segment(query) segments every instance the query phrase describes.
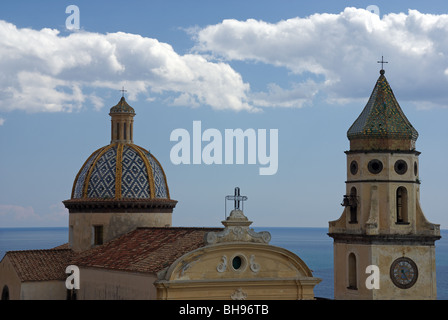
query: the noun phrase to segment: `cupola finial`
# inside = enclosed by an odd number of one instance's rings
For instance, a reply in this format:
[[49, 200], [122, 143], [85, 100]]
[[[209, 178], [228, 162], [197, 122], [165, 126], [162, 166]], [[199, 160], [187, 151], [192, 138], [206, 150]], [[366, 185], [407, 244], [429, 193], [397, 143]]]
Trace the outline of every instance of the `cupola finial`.
[[124, 89], [124, 85], [121, 90], [118, 90], [122, 93], [122, 97], [124, 97], [124, 93], [128, 91]]
[[383, 55], [381, 61], [377, 61], [377, 63], [381, 63], [381, 67], [380, 74], [383, 75], [384, 75], [385, 71], [384, 72], [384, 68], [383, 68], [385, 63], [389, 63], [386, 61], [384, 61]]

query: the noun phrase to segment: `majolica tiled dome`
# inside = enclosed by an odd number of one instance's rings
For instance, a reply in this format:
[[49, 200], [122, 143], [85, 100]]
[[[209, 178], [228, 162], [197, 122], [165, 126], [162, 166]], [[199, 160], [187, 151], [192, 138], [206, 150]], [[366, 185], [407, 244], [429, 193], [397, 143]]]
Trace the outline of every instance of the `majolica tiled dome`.
[[140, 201], [170, 199], [166, 177], [162, 167], [156, 158], [148, 151], [133, 143], [133, 119], [136, 111], [128, 104], [123, 96], [118, 103], [110, 109], [111, 123], [111, 143], [93, 152], [80, 169], [75, 179], [72, 190], [71, 199], [79, 201], [104, 200], [124, 201], [128, 203], [131, 198]]
[[134, 115], [135, 115], [135, 112], [133, 108], [128, 104], [123, 96], [120, 100], [117, 105], [113, 106], [110, 110], [110, 113], [128, 113]]
[[149, 199], [162, 198], [169, 199], [169, 195], [166, 178], [163, 170], [157, 159], [146, 150], [133, 144], [114, 143], [99, 149], [90, 156], [81, 168], [75, 179], [72, 192], [72, 199], [85, 199], [89, 198], [102, 199], [125, 199], [129, 198], [138, 199]]

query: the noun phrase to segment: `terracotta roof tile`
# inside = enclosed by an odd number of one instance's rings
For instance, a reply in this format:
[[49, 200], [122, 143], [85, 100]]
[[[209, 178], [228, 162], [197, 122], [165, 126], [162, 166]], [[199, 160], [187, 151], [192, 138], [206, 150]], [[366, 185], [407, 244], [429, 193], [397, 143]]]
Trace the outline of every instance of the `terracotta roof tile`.
[[6, 255], [10, 260], [22, 281], [33, 281], [66, 280], [65, 268], [72, 264], [79, 266], [92, 267], [127, 271], [149, 273], [157, 272], [167, 267], [182, 255], [205, 245], [204, 236], [207, 232], [223, 230], [220, 228], [211, 228], [164, 227], [160, 228], [138, 228], [105, 244], [81, 253], [76, 253], [69, 248], [67, 243], [56, 247], [52, 249], [38, 250], [8, 251]]
[[70, 249], [69, 244], [70, 243], [66, 243], [62, 244], [56, 247], [52, 248], [53, 249]]
[[185, 253], [196, 249], [205, 245], [204, 240], [204, 236], [207, 232], [212, 231], [222, 230], [222, 228], [195, 228], [173, 227], [167, 227], [165, 228], [139, 228], [107, 243], [99, 247], [94, 248], [83, 253], [76, 257], [71, 263], [78, 266], [102, 268], [127, 271], [150, 273], [157, 272], [168, 266]]
[[65, 268], [69, 265], [71, 260], [76, 254], [70, 249], [47, 249], [45, 250], [34, 250], [12, 251], [8, 251], [4, 257], [8, 257], [16, 270], [21, 281], [36, 281], [59, 280], [64, 280], [68, 277], [65, 273]]

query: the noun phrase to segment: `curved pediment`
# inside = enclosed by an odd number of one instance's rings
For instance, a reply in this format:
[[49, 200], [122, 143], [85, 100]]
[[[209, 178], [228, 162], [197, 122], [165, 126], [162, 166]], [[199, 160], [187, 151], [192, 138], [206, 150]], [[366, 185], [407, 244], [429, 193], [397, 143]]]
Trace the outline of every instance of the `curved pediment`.
[[270, 245], [258, 243], [234, 243], [228, 242], [208, 246], [197, 249], [186, 254], [175, 261], [164, 273], [159, 275], [159, 280], [174, 281], [203, 281], [239, 279], [298, 278], [312, 277], [312, 272], [304, 262], [295, 254], [285, 249]]

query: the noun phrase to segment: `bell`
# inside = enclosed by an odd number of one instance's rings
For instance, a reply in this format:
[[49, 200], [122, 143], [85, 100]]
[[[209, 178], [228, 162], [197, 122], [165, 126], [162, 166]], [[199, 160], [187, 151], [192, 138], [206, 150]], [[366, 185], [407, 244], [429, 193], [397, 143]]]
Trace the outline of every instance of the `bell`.
[[344, 207], [350, 206], [350, 202], [347, 195], [344, 195], [343, 202], [342, 201], [341, 206], [345, 206]]

